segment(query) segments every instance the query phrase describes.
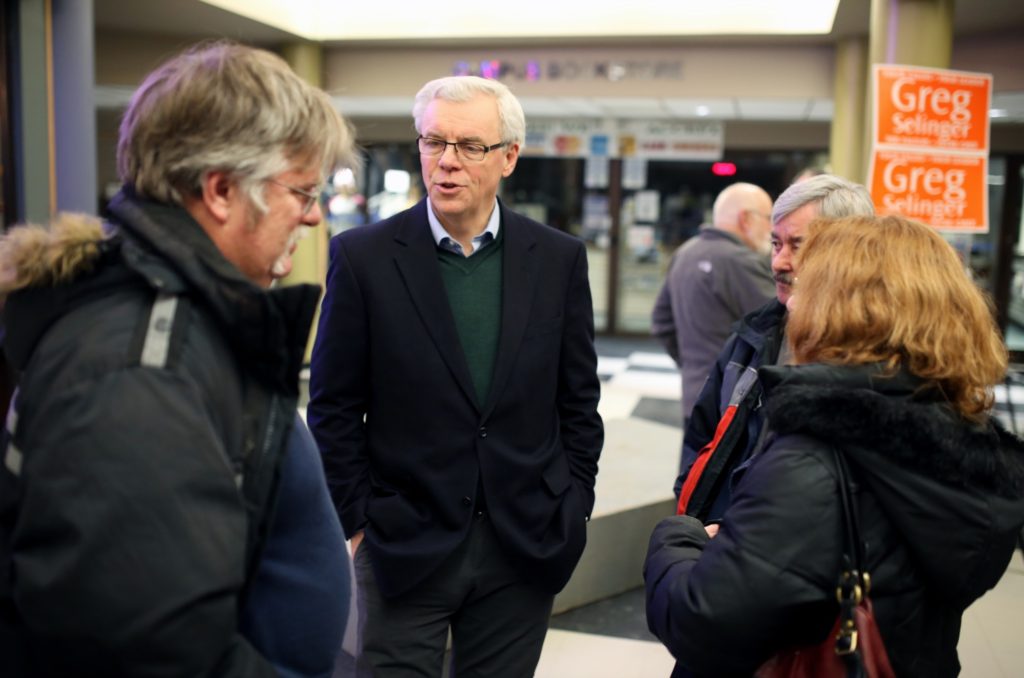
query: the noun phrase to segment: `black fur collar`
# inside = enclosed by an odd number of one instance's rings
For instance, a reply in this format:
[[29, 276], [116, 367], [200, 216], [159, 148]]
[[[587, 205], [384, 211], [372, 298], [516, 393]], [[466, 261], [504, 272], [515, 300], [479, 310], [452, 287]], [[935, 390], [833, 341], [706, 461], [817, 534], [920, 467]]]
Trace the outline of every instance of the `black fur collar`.
[[766, 411], [769, 425], [776, 434], [802, 433], [839, 445], [853, 454], [881, 455], [901, 466], [958, 486], [974, 486], [1008, 498], [1024, 498], [1024, 443], [993, 420], [987, 426], [966, 421], [917, 379], [903, 372], [885, 379], [879, 366], [842, 367], [819, 365], [763, 368], [760, 372], [768, 397]]

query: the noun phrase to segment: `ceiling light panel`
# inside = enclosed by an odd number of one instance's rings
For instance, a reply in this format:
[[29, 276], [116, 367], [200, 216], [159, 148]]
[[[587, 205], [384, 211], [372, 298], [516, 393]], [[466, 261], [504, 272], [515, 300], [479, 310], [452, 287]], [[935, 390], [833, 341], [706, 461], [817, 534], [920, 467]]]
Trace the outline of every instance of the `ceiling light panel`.
[[493, 13], [481, 12], [479, 3], [466, 0], [448, 0], [440, 12], [438, 4], [393, 0], [382, 12], [382, 6], [374, 3], [344, 3], [333, 0], [201, 0], [206, 3], [311, 40], [333, 41], [502, 37], [507, 38], [540, 37], [626, 37], [692, 35], [775, 35], [828, 34], [831, 30], [839, 0], [715, 0], [634, 0], [629, 3], [592, 3], [583, 13], [576, 2], [553, 3], [548, 0], [519, 0], [515, 12], [506, 12], [498, 20]]
[[696, 119], [701, 118], [721, 120], [733, 118], [735, 113], [732, 99], [684, 98], [667, 98], [662, 100], [663, 106], [675, 117]]
[[807, 99], [782, 99], [778, 100], [756, 99], [746, 99], [742, 98], [737, 100], [737, 106], [740, 118], [747, 120], [805, 120], [809, 107]]

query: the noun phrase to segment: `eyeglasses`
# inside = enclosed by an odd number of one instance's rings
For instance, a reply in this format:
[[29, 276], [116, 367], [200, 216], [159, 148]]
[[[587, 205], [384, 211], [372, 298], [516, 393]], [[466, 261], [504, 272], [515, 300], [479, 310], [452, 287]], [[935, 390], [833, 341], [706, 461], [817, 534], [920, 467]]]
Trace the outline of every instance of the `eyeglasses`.
[[297, 195], [301, 196], [304, 199], [302, 212], [303, 216], [307, 215], [312, 209], [315, 204], [319, 201], [321, 191], [321, 187], [317, 186], [314, 190], [309, 191], [272, 179], [267, 179], [267, 183], [272, 183], [282, 187]]
[[472, 142], [450, 142], [436, 138], [420, 136], [417, 140], [420, 153], [427, 156], [442, 156], [448, 146], [453, 146], [460, 157], [473, 161], [482, 161], [490, 151], [506, 146], [509, 142], [502, 142], [489, 146]]

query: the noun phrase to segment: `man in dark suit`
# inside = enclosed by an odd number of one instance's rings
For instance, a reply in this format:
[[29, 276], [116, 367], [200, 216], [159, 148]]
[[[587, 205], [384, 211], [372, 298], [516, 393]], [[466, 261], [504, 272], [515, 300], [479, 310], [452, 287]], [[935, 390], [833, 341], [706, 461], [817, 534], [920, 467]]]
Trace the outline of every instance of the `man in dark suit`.
[[585, 247], [579, 240], [510, 211], [497, 198], [499, 182], [514, 171], [526, 128], [521, 105], [503, 84], [464, 75], [431, 81], [420, 90], [413, 109], [427, 199], [380, 223], [344, 232], [333, 239], [327, 286], [313, 358], [308, 420], [321, 449], [333, 498], [354, 550], [357, 578], [366, 609], [362, 662], [378, 676], [440, 676], [448, 627], [453, 635], [453, 666], [457, 676], [519, 677], [534, 675], [555, 594], [566, 584], [583, 550], [603, 434]]

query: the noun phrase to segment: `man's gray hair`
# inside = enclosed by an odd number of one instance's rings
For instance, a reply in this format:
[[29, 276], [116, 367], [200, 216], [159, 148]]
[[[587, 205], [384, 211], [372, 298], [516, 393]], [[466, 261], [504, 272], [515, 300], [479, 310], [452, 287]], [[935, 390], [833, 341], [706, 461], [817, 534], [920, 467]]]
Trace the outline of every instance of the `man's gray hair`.
[[475, 76], [450, 76], [433, 80], [425, 84], [417, 94], [413, 108], [414, 125], [417, 133], [423, 135], [422, 118], [425, 110], [432, 100], [439, 99], [452, 102], [466, 102], [481, 94], [492, 96], [496, 99], [499, 115], [501, 141], [516, 144], [522, 146], [525, 140], [526, 125], [524, 112], [520, 103], [507, 86], [499, 82]]
[[874, 214], [874, 206], [868, 190], [863, 186], [833, 175], [822, 174], [792, 184], [775, 201], [772, 212], [772, 223], [776, 224], [793, 212], [808, 204], [816, 204], [818, 217], [839, 218], [849, 216], [869, 216]]
[[119, 177], [140, 196], [166, 203], [183, 204], [186, 198], [200, 196], [204, 177], [213, 170], [230, 173], [260, 212], [267, 211], [263, 195], [266, 180], [288, 169], [292, 163], [320, 164], [324, 175], [339, 166], [356, 162], [352, 129], [335, 108], [326, 93], [300, 79], [283, 59], [266, 51], [225, 41], [198, 45], [170, 59], [151, 73], [135, 92], [121, 122], [117, 154]]

